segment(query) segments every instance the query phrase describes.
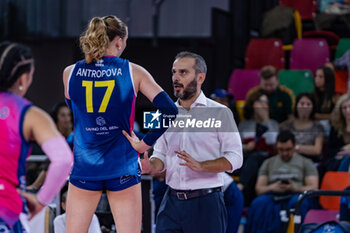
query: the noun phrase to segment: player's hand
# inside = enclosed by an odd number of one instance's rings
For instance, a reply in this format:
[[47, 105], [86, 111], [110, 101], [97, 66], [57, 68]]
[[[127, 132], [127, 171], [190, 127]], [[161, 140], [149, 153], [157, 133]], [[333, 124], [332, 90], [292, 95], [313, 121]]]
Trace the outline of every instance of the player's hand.
[[185, 151], [175, 151], [175, 152], [179, 158], [185, 161], [185, 162], [179, 164], [182, 166], [186, 166], [190, 168], [191, 170], [199, 172], [203, 171], [202, 165], [201, 162], [200, 162], [196, 160], [190, 155]]
[[38, 198], [37, 200], [37, 195], [32, 193], [26, 192], [19, 190], [17, 190], [20, 194], [22, 196], [26, 199], [28, 208], [30, 212], [29, 220], [30, 220], [44, 208], [46, 206], [39, 202]]
[[142, 159], [140, 159], [141, 164], [142, 168], [142, 174], [149, 174], [151, 171], [151, 167], [148, 155], [148, 151], [147, 150], [144, 154], [144, 158]]
[[128, 140], [133, 148], [139, 153], [144, 153], [147, 149], [151, 148], [142, 140], [140, 141], [139, 139], [133, 131], [132, 132], [131, 137], [124, 129], [122, 132], [123, 134]]

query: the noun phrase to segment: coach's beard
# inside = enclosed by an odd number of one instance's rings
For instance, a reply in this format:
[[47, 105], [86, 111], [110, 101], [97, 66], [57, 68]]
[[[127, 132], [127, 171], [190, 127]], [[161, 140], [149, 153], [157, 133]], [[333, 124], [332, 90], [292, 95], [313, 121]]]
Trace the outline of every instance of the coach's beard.
[[[197, 78], [194, 78], [184, 89], [182, 93], [181, 94], [181, 90], [178, 91], [174, 90], [174, 95], [178, 98], [182, 100], [187, 100], [192, 98], [197, 92]], [[175, 82], [174, 84], [180, 84], [176, 82]]]

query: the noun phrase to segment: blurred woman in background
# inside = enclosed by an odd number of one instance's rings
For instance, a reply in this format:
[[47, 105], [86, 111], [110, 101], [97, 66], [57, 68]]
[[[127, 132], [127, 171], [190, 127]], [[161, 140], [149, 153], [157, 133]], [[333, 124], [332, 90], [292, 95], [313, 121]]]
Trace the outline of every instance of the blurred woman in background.
[[282, 129], [286, 129], [291, 131], [295, 135], [296, 145], [296, 152], [307, 157], [311, 159], [315, 162], [321, 161], [324, 138], [324, 130], [322, 126], [319, 122], [314, 120], [315, 112], [315, 102], [312, 94], [308, 93], [300, 93], [296, 99], [296, 104], [294, 110], [294, 120], [283, 125]]

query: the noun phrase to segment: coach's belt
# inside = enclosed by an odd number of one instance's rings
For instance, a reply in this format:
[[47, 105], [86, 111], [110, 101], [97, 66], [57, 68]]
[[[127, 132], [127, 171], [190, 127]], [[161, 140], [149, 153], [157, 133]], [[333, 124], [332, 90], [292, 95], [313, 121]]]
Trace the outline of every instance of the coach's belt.
[[170, 188], [170, 195], [178, 196], [176, 197], [180, 200], [186, 200], [199, 197], [204, 196], [211, 193], [216, 192], [221, 192], [223, 188], [219, 187], [214, 187], [216, 188], [212, 188], [193, 190], [175, 190]]

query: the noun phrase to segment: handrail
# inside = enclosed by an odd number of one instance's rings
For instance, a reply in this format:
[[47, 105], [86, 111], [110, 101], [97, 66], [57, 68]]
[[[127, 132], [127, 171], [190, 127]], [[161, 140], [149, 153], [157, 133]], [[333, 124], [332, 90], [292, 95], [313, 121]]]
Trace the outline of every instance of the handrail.
[[350, 196], [350, 190], [341, 190], [337, 191], [333, 190], [308, 190], [310, 191], [306, 191], [299, 195], [298, 200], [296, 204], [295, 212], [294, 217], [294, 232], [298, 232], [301, 225], [301, 215], [300, 211], [301, 207], [301, 204], [304, 199], [309, 197], [324, 196]]

